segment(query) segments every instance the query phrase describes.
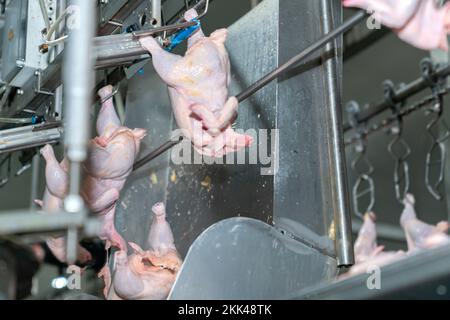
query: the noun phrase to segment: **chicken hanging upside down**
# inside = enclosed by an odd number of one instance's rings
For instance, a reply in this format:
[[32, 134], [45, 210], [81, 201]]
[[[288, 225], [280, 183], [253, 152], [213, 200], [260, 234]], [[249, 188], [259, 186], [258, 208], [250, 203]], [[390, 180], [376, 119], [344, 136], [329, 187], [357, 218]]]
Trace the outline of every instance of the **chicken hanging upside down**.
[[[237, 151], [250, 145], [253, 141], [251, 136], [237, 134], [231, 126], [237, 115], [238, 102], [235, 97], [228, 97], [228, 89], [230, 82], [230, 61], [224, 44], [227, 37], [227, 29], [217, 30], [207, 38], [200, 28], [188, 39], [188, 49], [184, 57], [167, 52], [161, 46], [153, 37], [147, 37], [140, 40], [142, 46], [151, 53], [155, 69], [164, 82], [168, 85], [170, 98], [177, 123], [185, 136], [192, 141], [195, 149], [201, 154], [212, 157], [221, 157], [227, 153]], [[185, 18], [188, 22], [198, 16], [196, 10], [192, 9], [185, 12]]]
[[446, 221], [439, 222], [436, 226], [430, 225], [423, 222], [418, 219], [414, 208], [415, 200], [412, 194], [407, 194], [403, 201], [404, 205], [404, 209], [401, 215], [400, 222], [406, 237], [408, 250], [406, 253], [402, 251], [392, 252], [385, 252], [383, 246], [377, 246], [377, 240], [375, 222], [375, 216], [372, 212], [365, 215], [363, 224], [358, 234], [354, 247], [356, 264], [347, 273], [342, 275], [340, 279], [359, 274], [368, 272], [369, 268], [375, 266], [379, 268], [408, 256], [413, 255], [423, 250], [430, 249], [446, 244], [450, 244], [450, 238], [447, 233], [450, 228], [450, 223]]
[[127, 252], [123, 250], [115, 253], [115, 258], [113, 272], [112, 274], [106, 265], [100, 274], [106, 283], [104, 293], [108, 299], [129, 300], [161, 300], [166, 299], [173, 285], [182, 263], [175, 246], [172, 232], [170, 226], [166, 220], [166, 214], [164, 204], [158, 202], [152, 209], [154, 215], [147, 243], [147, 250], [143, 250], [140, 246], [134, 243], [129, 243], [133, 250], [132, 255], [127, 255]]
[[448, 47], [447, 36], [450, 32], [450, 3], [446, 3], [443, 7], [438, 7], [438, 2], [434, 0], [343, 0], [343, 5], [347, 7], [357, 7], [368, 11], [379, 22], [392, 29], [404, 41], [418, 48], [425, 50], [441, 49], [447, 51]]
[[450, 223], [446, 221], [441, 221], [435, 226], [424, 223], [418, 219], [414, 208], [415, 200], [413, 195], [407, 194], [403, 202], [404, 204], [404, 209], [400, 219], [400, 223], [405, 232], [409, 253], [414, 253], [419, 251], [422, 249], [429, 249], [450, 243], [450, 238], [447, 233], [450, 228]]
[[[107, 248], [113, 246], [123, 250], [127, 249], [126, 243], [114, 227], [114, 217], [116, 202], [128, 176], [131, 172], [140, 147], [140, 143], [147, 131], [141, 129], [131, 129], [122, 126], [114, 109], [112, 98], [102, 104], [97, 123], [97, 129], [99, 136], [90, 141], [88, 158], [84, 166], [85, 178], [81, 190], [81, 194], [90, 210], [103, 218], [103, 224], [101, 238], [107, 242]], [[62, 203], [68, 191], [69, 180], [67, 159], [60, 163], [57, 161], [52, 147], [47, 145], [40, 151], [46, 161], [46, 189], [42, 203], [37, 201], [47, 213], [62, 210]], [[61, 262], [65, 262], [65, 238], [48, 239], [47, 243], [52, 252]], [[107, 86], [99, 91], [99, 95], [102, 99], [111, 95], [113, 87]], [[81, 258], [84, 262], [90, 258], [87, 251], [80, 248]]]

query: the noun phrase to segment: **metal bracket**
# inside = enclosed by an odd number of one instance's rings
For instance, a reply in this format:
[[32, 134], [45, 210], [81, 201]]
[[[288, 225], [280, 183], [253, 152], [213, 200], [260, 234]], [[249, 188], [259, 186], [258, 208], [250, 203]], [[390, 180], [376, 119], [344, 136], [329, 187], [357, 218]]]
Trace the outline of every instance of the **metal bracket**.
[[41, 86], [41, 70], [36, 70], [35, 74], [36, 78], [36, 83], [35, 92], [39, 94], [43, 94], [51, 96], [54, 96], [54, 93], [49, 91], [43, 90]]

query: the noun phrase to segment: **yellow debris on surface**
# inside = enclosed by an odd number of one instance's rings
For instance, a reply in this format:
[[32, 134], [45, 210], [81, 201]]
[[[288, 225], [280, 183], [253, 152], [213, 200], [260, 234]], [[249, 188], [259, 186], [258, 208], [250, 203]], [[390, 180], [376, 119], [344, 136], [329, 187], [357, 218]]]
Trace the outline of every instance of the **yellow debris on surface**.
[[171, 176], [170, 175], [170, 180], [173, 184], [174, 183], [177, 181], [177, 175], [175, 170], [173, 170]]
[[201, 185], [206, 188], [208, 189], [208, 192], [211, 188], [211, 178], [208, 176], [206, 176], [202, 182], [201, 180]]
[[151, 182], [153, 185], [157, 185], [158, 183], [158, 179], [156, 174], [154, 173], [152, 173], [150, 177]]

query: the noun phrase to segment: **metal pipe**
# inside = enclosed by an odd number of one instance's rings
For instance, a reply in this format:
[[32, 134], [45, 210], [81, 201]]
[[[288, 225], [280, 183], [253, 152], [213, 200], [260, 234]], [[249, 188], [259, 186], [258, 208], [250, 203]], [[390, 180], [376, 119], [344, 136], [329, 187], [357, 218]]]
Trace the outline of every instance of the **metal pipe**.
[[65, 231], [69, 227], [83, 228], [83, 234], [89, 237], [97, 236], [101, 228], [101, 222], [95, 218], [91, 218], [87, 219], [83, 213], [78, 213], [56, 212], [50, 214], [46, 214], [29, 211], [19, 211], [15, 212], [4, 213], [0, 214], [0, 235], [12, 235], [23, 234], [40, 233], [42, 232], [49, 233]]
[[[327, 103], [329, 107], [328, 114], [331, 131], [330, 139], [329, 143], [330, 153], [333, 157], [330, 161], [331, 180], [332, 186], [331, 191], [331, 201], [333, 204], [333, 214], [335, 230], [335, 247], [338, 267], [354, 265], [354, 258], [349, 200], [348, 193], [344, 140], [342, 128], [342, 91], [342, 75], [339, 68], [338, 59], [342, 60], [342, 50], [340, 50], [336, 40], [335, 42], [329, 42], [325, 47], [324, 52], [331, 52], [335, 51], [335, 54], [324, 62], [324, 66], [326, 71], [326, 80], [329, 91], [326, 95]], [[324, 32], [327, 33], [331, 32], [333, 28], [333, 22], [339, 17], [333, 17], [333, 9], [330, 0], [321, 0], [322, 17]]]
[[[92, 89], [94, 85], [94, 68], [96, 56], [92, 54], [93, 41], [96, 28], [96, 1], [73, 0], [72, 4], [76, 7], [74, 15], [75, 25], [71, 31], [65, 51], [63, 73], [65, 95], [64, 93], [65, 115], [65, 145], [70, 166], [69, 194], [64, 201], [64, 207], [67, 212], [80, 213], [85, 217], [85, 208], [83, 199], [79, 193], [81, 182], [81, 163], [87, 159], [87, 146], [90, 136], [90, 108], [92, 104]], [[67, 233], [67, 242], [66, 257], [69, 264], [74, 263], [76, 259], [77, 232], [71, 227]]]
[[359, 11], [340, 26], [328, 33], [305, 49], [297, 55], [278, 68], [271, 72], [236, 96], [236, 97], [240, 103], [252, 95], [283, 74], [321, 48], [326, 44], [349, 30], [362, 21], [367, 17], [367, 13], [364, 11]]
[[161, 12], [162, 14], [161, 4], [161, 0], [152, 0], [152, 19], [157, 22], [156, 23], [154, 26], [158, 27], [162, 25], [162, 17]]
[[167, 142], [155, 150], [151, 152], [150, 153], [139, 160], [134, 164], [133, 171], [137, 170], [154, 159], [161, 155], [172, 148], [173, 147], [181, 142], [181, 141], [185, 138], [181, 136], [176, 140], [172, 141], [172, 140]]
[[[393, 102], [398, 103], [404, 101], [425, 89], [429, 88], [429, 84], [427, 80], [421, 77], [398, 89], [394, 94], [393, 98]], [[390, 108], [390, 104], [387, 100], [383, 100], [371, 106], [369, 106], [355, 116], [359, 124], [365, 122], [387, 110]], [[435, 75], [437, 77], [444, 77], [450, 75], [450, 65], [446, 65], [437, 69]], [[348, 131], [352, 129], [352, 126], [347, 123], [344, 126], [344, 131]]]
[[[65, 126], [65, 144], [69, 161], [76, 166], [87, 158], [87, 146], [90, 135], [90, 107], [92, 103], [92, 96], [91, 91], [94, 86], [94, 65], [95, 57], [92, 53], [92, 41], [94, 37], [95, 23], [95, 14], [96, 6], [94, 1], [73, 0], [73, 4], [78, 8], [78, 16], [73, 18], [78, 20], [80, 28], [73, 29], [70, 35], [65, 51], [63, 73], [64, 84]], [[70, 178], [78, 180], [75, 176]], [[79, 188], [74, 186], [75, 191]]]
[[35, 128], [40, 128], [40, 126], [25, 126], [27, 127], [22, 127], [5, 130], [0, 131], [0, 154], [9, 153], [15, 151], [37, 147], [58, 142], [61, 138], [61, 128], [52, 128], [35, 130]]

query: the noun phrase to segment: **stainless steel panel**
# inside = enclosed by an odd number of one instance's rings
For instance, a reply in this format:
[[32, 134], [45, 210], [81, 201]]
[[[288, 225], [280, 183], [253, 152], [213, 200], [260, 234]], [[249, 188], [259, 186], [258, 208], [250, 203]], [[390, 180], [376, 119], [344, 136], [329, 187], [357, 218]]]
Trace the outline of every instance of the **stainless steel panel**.
[[[339, 149], [339, 122], [334, 109], [340, 107], [341, 60], [337, 60], [336, 51], [318, 53], [307, 62], [299, 66], [278, 81], [277, 126], [280, 130], [279, 165], [280, 170], [275, 177], [274, 210], [274, 221], [277, 226], [310, 243], [331, 253], [335, 252], [333, 240], [336, 234], [337, 221], [333, 222], [334, 214], [338, 214], [347, 209], [347, 203], [341, 198], [345, 196], [344, 181], [340, 180], [336, 183], [337, 179], [343, 179], [342, 172], [346, 170], [336, 153], [343, 153], [343, 148]], [[318, 22], [325, 17], [325, 9], [321, 1], [280, 1], [279, 60], [281, 64], [317, 39], [327, 31], [324, 24]], [[341, 24], [341, 9], [339, 1], [332, 1], [333, 26]], [[329, 78], [332, 68], [337, 68], [334, 72], [335, 78]], [[334, 59], [330, 70], [329, 59]]]
[[[266, 167], [260, 164], [246, 164], [234, 165], [175, 165], [171, 162], [171, 175], [174, 171], [177, 178], [176, 183], [168, 182], [167, 207], [170, 214], [174, 216], [173, 232], [180, 238], [177, 244], [183, 255], [201, 232], [216, 222], [231, 217], [242, 216], [251, 217], [271, 224], [273, 188], [273, 176], [261, 176], [261, 168]], [[232, 69], [232, 84], [230, 88], [230, 95], [236, 94], [249, 85], [269, 72], [277, 66], [277, 44], [278, 32], [277, 1], [266, 1], [243, 17], [229, 28], [229, 36], [226, 44], [230, 57]], [[239, 105], [239, 117], [235, 127], [245, 129], [268, 129], [275, 128], [276, 103], [276, 84], [273, 83], [244, 103]], [[267, 141], [254, 141], [261, 145]], [[249, 151], [245, 154], [248, 158]]]
[[232, 218], [220, 222], [207, 229], [194, 243], [189, 251], [169, 298], [174, 300], [191, 299], [276, 299], [310, 286], [316, 285], [333, 277], [336, 270], [336, 263], [334, 259], [328, 257], [281, 234], [272, 227], [260, 221], [246, 218]]
[[[150, 226], [151, 206], [158, 201], [166, 201], [168, 214], [180, 253], [184, 256], [189, 247], [201, 232], [216, 222], [233, 216], [245, 216], [271, 222], [273, 186], [273, 176], [261, 176], [261, 165], [175, 165], [169, 161], [169, 153], [154, 161], [131, 176], [123, 192], [117, 211], [116, 224], [127, 240], [143, 243], [149, 229], [141, 226]], [[230, 94], [235, 94], [277, 66], [277, 1], [267, 1], [229, 28], [230, 32], [227, 44], [231, 59], [233, 79]], [[141, 127], [151, 130], [144, 143], [143, 154], [167, 141], [171, 131], [177, 127], [172, 121], [172, 113], [166, 89], [157, 75], [152, 72], [152, 67], [147, 65], [144, 70], [144, 75], [137, 74], [130, 80], [127, 104], [127, 115], [126, 124], [131, 127]], [[240, 106], [240, 114], [236, 128], [275, 128], [276, 84], [274, 83]], [[248, 41], [241, 41], [244, 37]]]

